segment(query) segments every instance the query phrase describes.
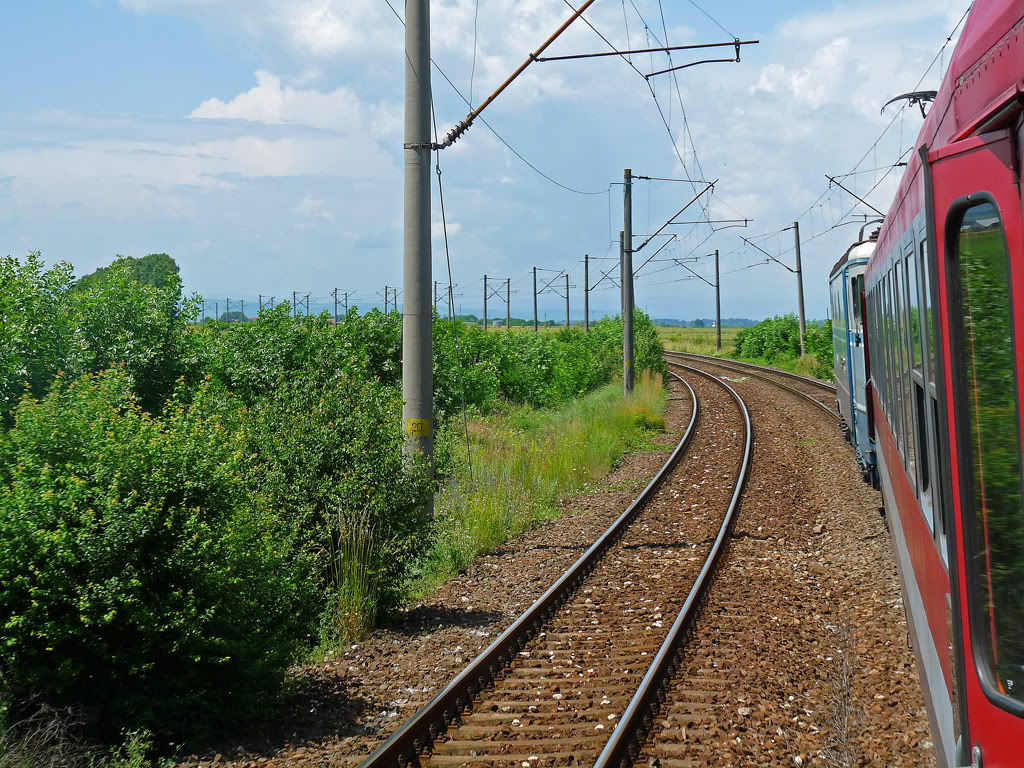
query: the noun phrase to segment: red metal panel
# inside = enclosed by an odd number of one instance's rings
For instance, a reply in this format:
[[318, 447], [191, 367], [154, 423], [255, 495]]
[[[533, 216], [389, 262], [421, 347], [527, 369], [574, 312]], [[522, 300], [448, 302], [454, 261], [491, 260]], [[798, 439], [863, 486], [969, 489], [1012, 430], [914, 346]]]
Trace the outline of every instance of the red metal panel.
[[[878, 421], [879, 446], [883, 452], [896, 507], [887, 513], [898, 514], [913, 572], [903, 578], [916, 581], [924, 603], [928, 626], [942, 666], [945, 689], [950, 698], [952, 673], [948, 650], [950, 641], [946, 618], [946, 596], [949, 592], [949, 582], [944, 566], [913, 489], [909, 482], [889, 424], [883, 417]], [[930, 681], [934, 687], [938, 681]], [[876, 412], [882, 413], [880, 406]]]
[[[969, 139], [942, 153], [934, 166], [937, 243], [939, 294], [939, 311], [942, 329], [940, 350], [948, 372], [951, 364], [950, 323], [961, 323], [961, 318], [953, 315], [947, 299], [949, 270], [958, 269], [957, 261], [948, 257], [955, 244], [944, 242], [946, 214], [955, 200], [971, 193], [988, 192], [998, 201], [1010, 255], [1018, 371], [1024, 370], [1024, 290], [1022, 284], [1024, 265], [1021, 238], [1021, 206], [1014, 175], [1010, 170], [1013, 147], [1007, 131], [997, 135], [990, 135], [988, 143], [975, 139]], [[1021, 765], [1020, 745], [1024, 743], [1024, 721], [993, 704], [986, 696], [979, 680], [972, 643], [969, 611], [964, 610], [960, 630], [964, 643], [966, 678], [963, 687], [967, 702], [972, 744], [981, 744], [985, 768], [1008, 768]], [[947, 411], [947, 428], [951, 449], [950, 464], [952, 477], [955, 537], [958, 544], [956, 553], [959, 577], [958, 589], [961, 605], [967, 606], [967, 564], [964, 549], [964, 515], [958, 490], [965, 479], [957, 460], [955, 409], [951, 406]], [[951, 375], [946, 378], [945, 387], [947, 403], [955, 404]]]

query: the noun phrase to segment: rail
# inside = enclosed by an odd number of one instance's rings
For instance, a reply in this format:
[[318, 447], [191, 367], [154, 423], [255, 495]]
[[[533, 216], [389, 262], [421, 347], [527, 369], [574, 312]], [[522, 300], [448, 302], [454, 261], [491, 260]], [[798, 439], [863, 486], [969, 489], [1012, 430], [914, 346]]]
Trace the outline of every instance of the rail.
[[450, 723], [460, 717], [462, 710], [472, 702], [474, 696], [497, 678], [500, 671], [510, 664], [526, 643], [539, 633], [544, 623], [553, 617], [556, 611], [579, 587], [584, 579], [609, 549], [623, 534], [632, 520], [684, 454], [693, 436], [699, 413], [698, 399], [692, 387], [680, 376], [671, 374], [689, 389], [693, 404], [690, 421], [681, 439], [666, 462], [634, 501], [574, 564], [536, 601], [439, 693], [361, 763], [360, 768], [404, 767], [431, 746], [436, 738], [447, 730]]
[[666, 351], [666, 355], [687, 359], [696, 358], [701, 362], [746, 375], [762, 380], [788, 391], [812, 403], [837, 420], [842, 420], [837, 410], [806, 393], [770, 377], [772, 375], [781, 375], [820, 387], [834, 394], [835, 387], [818, 380], [781, 370], [731, 360], [724, 362], [719, 358], [708, 356]]
[[734, 399], [743, 417], [746, 432], [744, 450], [734, 490], [725, 516], [711, 550], [679, 613], [634, 696], [595, 764], [595, 768], [627, 768], [638, 757], [641, 746], [649, 733], [673, 675], [679, 669], [681, 652], [686, 639], [691, 635], [695, 620], [707, 598], [707, 594], [716, 569], [728, 545], [729, 537], [752, 461], [753, 431], [749, 412], [742, 398], [731, 386], [712, 374], [671, 361], [669, 364], [704, 376], [722, 385]]

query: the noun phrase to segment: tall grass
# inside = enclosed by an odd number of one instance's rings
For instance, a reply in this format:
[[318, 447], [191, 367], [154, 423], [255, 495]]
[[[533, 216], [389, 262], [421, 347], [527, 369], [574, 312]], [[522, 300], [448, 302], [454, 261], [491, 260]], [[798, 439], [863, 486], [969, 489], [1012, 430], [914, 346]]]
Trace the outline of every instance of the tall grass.
[[330, 595], [328, 607], [323, 614], [317, 655], [345, 645], [361, 636], [374, 626], [378, 611], [377, 581], [374, 577], [375, 543], [375, 532], [370, 514], [366, 512], [349, 513], [339, 512], [336, 517], [336, 529], [332, 532], [329, 556]]
[[658, 328], [658, 334], [666, 350], [715, 356], [732, 356], [735, 352], [735, 340], [741, 328], [722, 327], [722, 350], [716, 349], [717, 331], [713, 328]]
[[621, 395], [621, 383], [609, 385], [553, 411], [514, 406], [503, 413], [470, 422], [473, 475], [465, 463], [459, 467], [451, 483], [435, 498], [435, 542], [413, 587], [413, 594], [420, 597], [466, 566], [479, 554], [494, 550], [510, 538], [537, 523], [558, 515], [558, 500], [577, 494], [608, 472], [627, 450], [649, 444], [651, 431], [664, 429], [665, 391], [660, 377], [647, 375], [640, 380], [633, 396], [627, 400]]

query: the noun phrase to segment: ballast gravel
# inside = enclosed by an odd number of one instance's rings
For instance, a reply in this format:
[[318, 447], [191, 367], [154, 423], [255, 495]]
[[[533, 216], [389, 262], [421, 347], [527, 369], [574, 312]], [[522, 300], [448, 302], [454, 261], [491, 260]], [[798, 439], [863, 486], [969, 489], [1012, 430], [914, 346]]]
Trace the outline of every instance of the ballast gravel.
[[[771, 385], [720, 371], [749, 403], [756, 435], [754, 465], [722, 575], [716, 582], [683, 673], [704, 689], [701, 722], [673, 721], [671, 696], [649, 749], [667, 744], [660, 762], [719, 765], [925, 766], [934, 764], [927, 718], [911, 652], [907, 647], [903, 606], [888, 533], [877, 511], [881, 498], [860, 480], [852, 451], [839, 434], [837, 425], [814, 407]], [[429, 599], [403, 613], [391, 627], [377, 631], [335, 660], [298, 670], [299, 690], [263, 721], [246, 724], [234, 735], [180, 765], [287, 766], [353, 766], [427, 701], [533, 601], [611, 524], [664, 462], [690, 417], [686, 389], [674, 384], [666, 420], [665, 451], [631, 454], [592, 492], [564, 503], [564, 517], [514, 539], [498, 552], [481, 557]], [[636, 763], [646, 766], [653, 752]]]

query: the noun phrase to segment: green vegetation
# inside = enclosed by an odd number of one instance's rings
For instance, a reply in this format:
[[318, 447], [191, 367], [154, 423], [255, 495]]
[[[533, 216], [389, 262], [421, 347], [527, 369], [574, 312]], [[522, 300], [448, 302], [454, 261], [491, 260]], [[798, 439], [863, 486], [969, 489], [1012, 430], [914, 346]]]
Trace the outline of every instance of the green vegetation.
[[[662, 430], [666, 397], [660, 376], [644, 375], [638, 382], [634, 397], [627, 402], [621, 396], [621, 383], [608, 385], [575, 402], [550, 410], [541, 410], [516, 405], [492, 416], [474, 420], [470, 425], [472, 449], [472, 474], [468, 471], [465, 454], [460, 454], [454, 481], [436, 497], [435, 543], [424, 562], [417, 589], [422, 593], [467, 566], [477, 554], [488, 551], [533, 524], [557, 516], [559, 499], [584, 491], [588, 484], [604, 476], [626, 451], [646, 445], [651, 430]], [[449, 433], [449, 439], [461, 439], [457, 434]]]
[[[290, 319], [287, 306], [264, 310], [257, 323], [197, 323], [196, 299], [183, 301], [176, 268], [161, 285], [138, 282], [138, 260], [123, 259], [78, 284], [66, 263], [46, 269], [37, 253], [24, 261], [0, 260], [0, 539], [0, 627], [0, 764], [26, 744], [23, 724], [41, 706], [75, 712], [88, 738], [116, 741], [133, 732], [120, 759], [141, 766], [146, 742], [194, 741], [275, 701], [293, 661], [351, 639], [475, 554], [552, 512], [556, 501], [605, 470], [659, 418], [657, 384], [650, 383], [626, 406], [606, 385], [621, 374], [622, 318], [542, 334], [490, 332], [445, 322], [434, 323], [437, 450], [434, 479], [422, 463], [402, 456], [400, 373], [401, 316], [352, 310], [337, 327], [326, 316]], [[656, 329], [644, 313], [636, 312], [636, 369], [656, 374], [665, 371]], [[474, 474], [470, 477], [458, 431], [463, 403], [473, 420]], [[438, 499], [434, 519], [421, 513], [431, 493]]]
[[159, 253], [139, 258], [122, 256], [118, 256], [113, 264], [108, 267], [102, 267], [78, 280], [75, 284], [75, 288], [89, 288], [103, 283], [109, 278], [111, 273], [126, 270], [132, 279], [140, 285], [151, 286], [159, 289], [172, 288], [180, 284], [180, 270], [174, 259], [167, 254]]
[[741, 328], [722, 327], [722, 350], [716, 349], [716, 328], [659, 328], [658, 332], [666, 350], [732, 358], [787, 370], [831, 381], [834, 377], [833, 373], [832, 336], [831, 321], [808, 324], [805, 342], [807, 354], [800, 356], [799, 325], [796, 316], [791, 313], [785, 316], [770, 318], [754, 325]]
[[716, 348], [717, 336], [717, 330], [713, 328], [674, 328], [659, 328], [658, 332], [665, 349], [674, 351], [717, 356], [731, 356], [735, 350], [735, 340], [741, 329], [736, 327], [725, 327], [721, 328], [722, 338], [722, 350]]

